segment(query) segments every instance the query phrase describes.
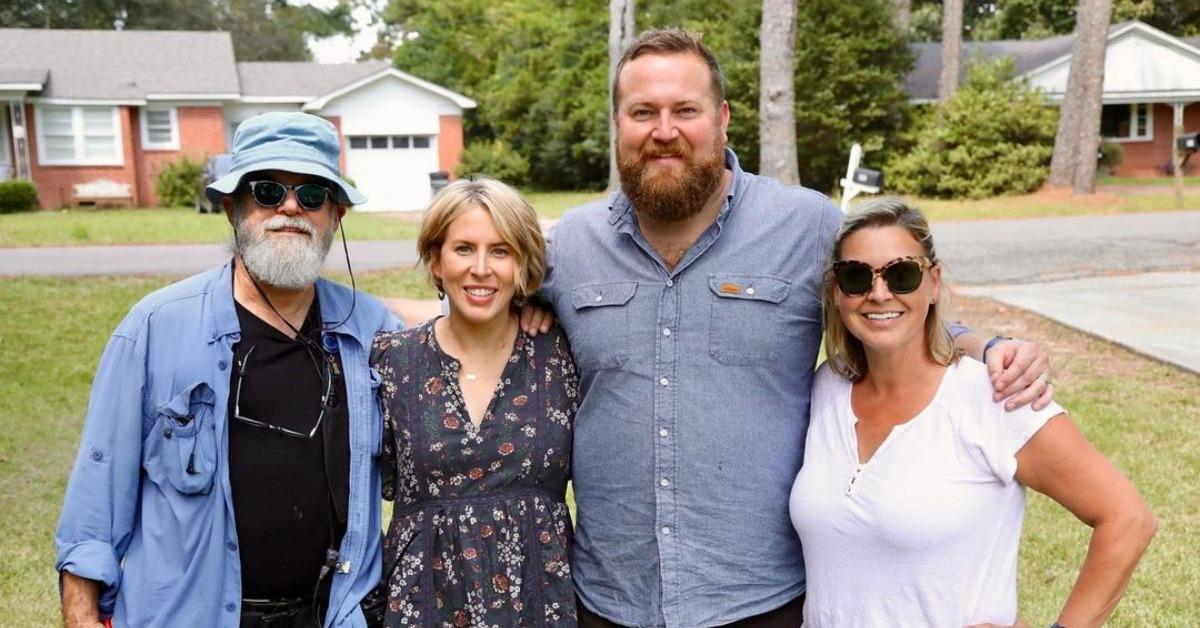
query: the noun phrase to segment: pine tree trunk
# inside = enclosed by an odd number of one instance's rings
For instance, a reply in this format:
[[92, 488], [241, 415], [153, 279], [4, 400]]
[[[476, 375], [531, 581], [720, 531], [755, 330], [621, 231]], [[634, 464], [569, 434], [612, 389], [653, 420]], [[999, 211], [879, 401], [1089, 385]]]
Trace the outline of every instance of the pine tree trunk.
[[776, 178], [786, 184], [799, 184], [795, 115], [794, 84], [796, 21], [796, 0], [763, 0], [760, 34], [760, 101], [759, 105], [760, 123], [760, 174]]
[[909, 37], [911, 16], [911, 0], [894, 0], [896, 10], [895, 25], [898, 31], [906, 37]]
[[[1047, 186], [1058, 188], [1074, 185], [1078, 178], [1077, 174], [1083, 162], [1091, 162], [1089, 177], [1094, 188], [1095, 158], [1099, 144], [1099, 129], [1103, 79], [1104, 59], [1107, 41], [1107, 32], [1112, 6], [1111, 0], [1080, 0], [1066, 94], [1060, 108], [1060, 116]], [[1088, 136], [1092, 137], [1084, 147], [1084, 139]]]
[[[609, 103], [612, 97], [612, 84], [616, 72], [616, 68], [626, 48], [631, 45], [635, 37], [635, 0], [610, 0], [609, 58], [610, 62], [609, 71]], [[610, 150], [608, 190], [616, 190], [619, 186], [619, 175], [616, 162], [616, 131], [614, 119], [610, 111], [609, 122], [609, 146]]]
[[941, 54], [942, 67], [939, 82], [939, 102], [944, 103], [952, 97], [957, 89], [959, 79], [963, 24], [963, 0], [946, 0], [943, 5]]
[[1099, 147], [1104, 75], [1108, 28], [1111, 20], [1112, 0], [1082, 0], [1077, 19], [1078, 43], [1083, 42], [1082, 53], [1086, 55], [1084, 97], [1080, 110], [1078, 133], [1078, 151], [1073, 181], [1073, 194], [1094, 194]]

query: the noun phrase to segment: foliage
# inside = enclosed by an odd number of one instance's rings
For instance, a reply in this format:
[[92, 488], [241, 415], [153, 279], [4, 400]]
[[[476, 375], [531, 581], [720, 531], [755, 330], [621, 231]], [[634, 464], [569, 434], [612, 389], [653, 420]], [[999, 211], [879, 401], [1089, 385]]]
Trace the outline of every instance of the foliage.
[[915, 132], [917, 144], [908, 153], [894, 157], [887, 169], [888, 186], [902, 193], [941, 198], [977, 198], [1029, 192], [1040, 186], [1046, 179], [1056, 131], [1057, 111], [1047, 104], [1042, 95], [1014, 77], [1014, 69], [1010, 58], [972, 64], [968, 69], [966, 82], [938, 114], [926, 115]]
[[1099, 167], [1102, 173], [1112, 176], [1115, 172], [1115, 169], [1123, 162], [1123, 148], [1121, 144], [1114, 142], [1106, 141], [1102, 139], [1099, 149]]
[[528, 181], [530, 164], [523, 156], [516, 152], [502, 139], [492, 141], [479, 141], [468, 145], [464, 151], [457, 172], [459, 178], [474, 174], [483, 174], [515, 186], [525, 185]]
[[34, 211], [37, 207], [37, 190], [33, 184], [24, 180], [12, 180], [0, 182], [0, 214], [5, 214]]
[[[965, 0], [964, 13], [964, 38], [980, 41], [1006, 39], [1034, 39], [1073, 33], [1079, 2], [1060, 0]], [[1200, 0], [1113, 0], [1112, 23], [1118, 23], [1130, 20], [1139, 20], [1175, 36], [1187, 36], [1200, 34]], [[940, 41], [941, 0], [913, 0], [911, 27], [911, 38], [916, 41]]]
[[893, 27], [894, 9], [890, 0], [863, 0], [855, 3], [838, 0], [808, 0], [798, 4], [796, 79], [796, 110], [800, 173], [802, 184], [820, 190], [831, 190], [843, 173], [851, 145], [856, 142], [862, 145], [868, 162], [883, 162], [894, 149], [888, 142], [908, 123], [909, 107], [903, 79], [913, 64], [905, 39]]
[[179, 160], [165, 164], [157, 174], [155, 184], [155, 192], [161, 205], [168, 207], [191, 207], [196, 196], [202, 192], [203, 163], [185, 157]]
[[[479, 140], [504, 140], [530, 163], [530, 183], [543, 188], [601, 188], [608, 180], [607, 14], [584, 0], [558, 1], [551, 8], [536, 0], [392, 0], [382, 16], [386, 26], [375, 55], [394, 47], [393, 61], [399, 68], [468, 95], [480, 102], [465, 120], [465, 135]], [[808, 185], [828, 190], [835, 184], [851, 142], [860, 141], [870, 150], [884, 149], [883, 139], [903, 125], [907, 105], [901, 84], [911, 61], [903, 41], [891, 28], [892, 8], [888, 0], [868, 0], [858, 3], [818, 0], [798, 5], [796, 100], [801, 179]], [[758, 161], [758, 37], [761, 3], [732, 0], [665, 0], [638, 3], [637, 29], [679, 27], [698, 32], [722, 64], [731, 111], [729, 145], [737, 151], [743, 167], [755, 171]]]
[[128, 30], [222, 30], [231, 33], [236, 58], [240, 61], [293, 60], [312, 59], [305, 39], [354, 34], [351, 11], [358, 0], [341, 0], [333, 8], [325, 10], [294, 0], [18, 0], [0, 9], [0, 25], [10, 27], [111, 30], [119, 27]]

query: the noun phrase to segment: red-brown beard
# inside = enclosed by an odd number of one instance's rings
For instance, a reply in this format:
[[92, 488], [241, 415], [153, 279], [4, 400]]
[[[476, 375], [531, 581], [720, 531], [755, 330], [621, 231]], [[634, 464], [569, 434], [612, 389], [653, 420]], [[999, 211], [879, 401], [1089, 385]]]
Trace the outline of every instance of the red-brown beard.
[[[662, 222], [679, 222], [696, 215], [702, 210], [720, 184], [724, 165], [724, 145], [720, 139], [715, 140], [707, 157], [698, 158], [690, 145], [678, 136], [670, 144], [648, 140], [635, 155], [625, 155], [617, 146], [617, 163], [622, 188], [638, 213]], [[684, 168], [677, 174], [663, 170], [657, 170], [648, 165], [648, 159], [671, 155], [678, 156], [684, 160]]]

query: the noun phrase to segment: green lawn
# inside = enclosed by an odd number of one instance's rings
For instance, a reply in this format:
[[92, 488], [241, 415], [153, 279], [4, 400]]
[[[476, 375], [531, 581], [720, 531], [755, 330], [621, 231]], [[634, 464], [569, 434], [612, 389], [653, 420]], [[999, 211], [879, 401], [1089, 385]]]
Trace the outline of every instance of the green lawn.
[[[16, 214], [0, 215], [0, 247], [39, 246], [59, 246], [222, 243], [229, 237], [230, 227], [222, 214], [199, 214], [189, 208], [157, 209], [74, 209]], [[344, 222], [347, 238], [354, 240], [381, 240], [416, 239], [419, 216], [413, 213], [377, 214], [351, 212]], [[533, 192], [527, 196], [540, 214], [547, 217], [558, 217], [568, 208], [605, 196], [603, 192]]]
[[[75, 452], [92, 374], [107, 336], [129, 307], [143, 294], [171, 281], [161, 277], [77, 279], [45, 278], [4, 278], [0, 306], [5, 315], [0, 331], [0, 551], [5, 558], [0, 574], [0, 603], [7, 626], [57, 626], [56, 578], [53, 573], [53, 533], [66, 480]], [[1056, 331], [1028, 330], [1029, 335], [1050, 342], [1055, 361], [1060, 400], [1095, 443], [1132, 477], [1162, 521], [1161, 529], [1111, 624], [1119, 626], [1181, 626], [1195, 623], [1196, 592], [1200, 590], [1200, 566], [1193, 555], [1200, 544], [1200, 502], [1196, 480], [1200, 471], [1200, 377], [1150, 361], [1054, 325]], [[1049, 501], [1032, 495], [1021, 556], [1021, 615], [1035, 625], [1050, 623], [1073, 580], [1086, 546], [1087, 528]], [[363, 273], [358, 286], [382, 296], [428, 298], [431, 293], [415, 270]], [[1054, 344], [1066, 342], [1084, 346], [1077, 354]]]

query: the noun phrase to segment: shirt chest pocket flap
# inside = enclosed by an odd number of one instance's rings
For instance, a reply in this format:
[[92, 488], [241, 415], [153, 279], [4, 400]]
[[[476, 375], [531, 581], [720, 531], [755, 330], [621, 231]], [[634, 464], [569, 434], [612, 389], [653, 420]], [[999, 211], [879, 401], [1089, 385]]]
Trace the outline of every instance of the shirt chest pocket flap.
[[582, 332], [571, 334], [572, 349], [580, 367], [587, 370], [620, 368], [628, 358], [630, 338], [629, 325], [629, 304], [636, 292], [637, 282], [627, 281], [582, 284], [572, 290], [572, 302], [576, 327]]
[[151, 480], [163, 488], [172, 488], [180, 494], [207, 494], [211, 489], [217, 465], [214, 410], [215, 392], [206, 382], [196, 382], [157, 408], [155, 421], [145, 440], [143, 466]]
[[783, 302], [787, 299], [790, 289], [790, 282], [773, 276], [729, 273], [718, 273], [709, 276], [709, 287], [713, 295], [710, 323], [710, 354], [718, 363], [734, 365], [768, 365], [776, 359], [780, 342], [787, 342], [784, 333]]

